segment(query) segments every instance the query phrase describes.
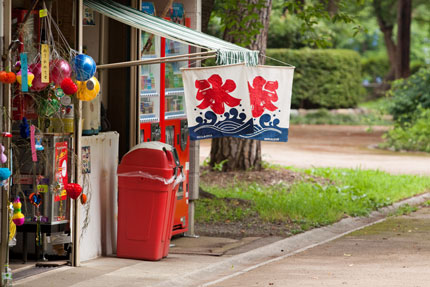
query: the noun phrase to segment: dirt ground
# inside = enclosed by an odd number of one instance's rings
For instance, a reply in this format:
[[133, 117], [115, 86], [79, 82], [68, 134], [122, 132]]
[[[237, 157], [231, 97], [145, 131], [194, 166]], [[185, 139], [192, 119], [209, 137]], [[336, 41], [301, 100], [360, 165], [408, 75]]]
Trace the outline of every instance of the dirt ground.
[[[196, 233], [200, 235], [211, 236], [234, 238], [277, 236], [284, 237], [289, 236], [302, 231], [300, 225], [294, 222], [266, 222], [261, 220], [258, 214], [254, 213], [248, 215], [243, 221], [230, 221], [213, 223], [195, 222]], [[233, 186], [238, 182], [254, 182], [265, 186], [283, 183], [289, 185], [298, 181], [306, 181], [317, 182], [321, 184], [330, 184], [329, 180], [289, 170], [281, 169], [278, 170], [268, 169], [258, 172], [254, 171], [246, 172], [219, 172], [211, 171], [209, 167], [202, 167], [200, 180], [203, 185], [215, 183], [221, 187]], [[240, 208], [244, 210], [250, 208], [253, 202], [240, 199], [223, 199], [225, 205], [232, 209]], [[201, 188], [200, 191], [200, 198], [213, 200], [214, 196]]]
[[[430, 175], [430, 155], [422, 153], [405, 153], [382, 150], [376, 148], [378, 144], [382, 142], [382, 136], [388, 127], [374, 127], [372, 132], [368, 132], [365, 126], [300, 125], [290, 127], [289, 143], [281, 143], [262, 142], [262, 149], [263, 159], [271, 163], [306, 168], [314, 166], [328, 166], [384, 170], [391, 173], [402, 174], [402, 173]], [[301, 231], [300, 226], [292, 222], [276, 222], [272, 223], [262, 222], [257, 215], [250, 215], [244, 222], [204, 223], [196, 222], [196, 233], [201, 235], [216, 236], [222, 236], [236, 238], [251, 236], [288, 236]], [[266, 170], [262, 172], [249, 172], [245, 173], [237, 172], [212, 172], [207, 168], [201, 168], [201, 181], [207, 184], [215, 182], [221, 186], [234, 185], [235, 181], [256, 182], [267, 185], [283, 182], [289, 184], [299, 181], [308, 180], [316, 181], [327, 185], [327, 180], [319, 178], [311, 178], [306, 174], [285, 170]], [[200, 150], [201, 162], [210, 155], [210, 140], [201, 141]], [[247, 208], [251, 202], [229, 200], [225, 203], [232, 208]], [[206, 198], [207, 194], [201, 191], [201, 197]]]
[[[328, 166], [341, 167], [371, 169], [377, 169], [396, 174], [415, 174], [430, 175], [430, 155], [422, 153], [402, 152], [396, 152], [377, 149], [376, 146], [383, 141], [381, 137], [388, 127], [373, 127], [371, 132], [367, 132], [368, 126], [341, 126], [319, 125], [291, 125], [289, 133], [289, 142], [285, 143], [262, 142], [262, 154], [263, 160], [273, 163], [290, 166], [308, 168], [313, 166], [324, 167]], [[201, 141], [200, 148], [200, 158], [201, 162], [210, 155], [210, 140]]]

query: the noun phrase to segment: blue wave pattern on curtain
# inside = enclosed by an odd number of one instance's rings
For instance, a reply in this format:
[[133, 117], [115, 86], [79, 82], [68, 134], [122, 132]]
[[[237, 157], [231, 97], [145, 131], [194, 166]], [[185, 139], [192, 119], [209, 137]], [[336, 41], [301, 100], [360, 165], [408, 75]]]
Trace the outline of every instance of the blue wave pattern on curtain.
[[136, 9], [123, 5], [111, 0], [84, 0], [84, 5], [106, 16], [133, 27], [145, 31], [149, 33], [200, 48], [217, 51], [217, 64], [222, 65], [241, 63], [246, 63], [247, 65], [254, 66], [258, 64], [258, 59], [259, 51], [253, 51], [228, 42], [220, 39], [169, 21], [144, 13]]

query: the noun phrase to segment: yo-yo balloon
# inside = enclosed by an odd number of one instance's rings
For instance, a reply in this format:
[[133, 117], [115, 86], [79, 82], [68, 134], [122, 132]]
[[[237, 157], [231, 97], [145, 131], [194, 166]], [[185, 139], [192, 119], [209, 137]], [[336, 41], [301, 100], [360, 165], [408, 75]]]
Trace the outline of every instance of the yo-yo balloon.
[[82, 101], [90, 101], [94, 99], [98, 94], [100, 90], [100, 85], [98, 80], [94, 77], [92, 77], [92, 78], [85, 82], [77, 82], [78, 88], [77, 98]]
[[55, 83], [56, 86], [60, 86], [63, 80], [71, 76], [71, 72], [72, 72], [71, 68], [69, 64], [66, 60], [59, 58], [60, 59], [55, 59], [50, 62], [50, 81]]
[[80, 81], [86, 81], [93, 77], [96, 71], [96, 64], [92, 57], [89, 56], [84, 54], [79, 54], [73, 58], [72, 63], [73, 73], [74, 71], [77, 80]]
[[31, 90], [37, 92], [45, 89], [49, 84], [50, 83], [42, 83], [41, 80], [42, 72], [40, 63], [34, 63], [29, 66], [30, 73], [31, 72], [34, 74], [34, 78], [32, 83]]

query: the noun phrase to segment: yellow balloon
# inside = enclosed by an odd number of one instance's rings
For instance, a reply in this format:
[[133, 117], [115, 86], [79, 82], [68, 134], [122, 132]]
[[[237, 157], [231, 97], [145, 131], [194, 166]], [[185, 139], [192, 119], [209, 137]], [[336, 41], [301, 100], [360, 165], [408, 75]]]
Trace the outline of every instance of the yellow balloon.
[[[34, 78], [34, 74], [30, 72], [28, 72], [27, 77], [28, 86], [31, 87], [32, 85], [33, 80]], [[21, 86], [22, 84], [22, 75], [20, 74], [16, 76], [17, 81]]]
[[98, 94], [100, 90], [100, 85], [98, 80], [94, 77], [92, 77], [92, 78], [85, 82], [77, 81], [78, 90], [77, 95], [78, 99], [82, 101], [90, 101], [94, 99]]

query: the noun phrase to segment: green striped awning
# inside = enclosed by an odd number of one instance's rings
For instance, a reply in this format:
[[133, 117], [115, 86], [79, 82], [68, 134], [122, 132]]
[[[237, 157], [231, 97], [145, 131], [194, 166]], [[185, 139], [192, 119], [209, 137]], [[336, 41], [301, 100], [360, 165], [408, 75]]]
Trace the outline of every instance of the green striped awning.
[[106, 16], [114, 19], [118, 21], [149, 33], [200, 48], [217, 51], [217, 61], [219, 65], [240, 63], [244, 62], [250, 65], [257, 65], [259, 51], [253, 51], [228, 42], [220, 39], [169, 21], [144, 13], [138, 10], [118, 3], [111, 0], [84, 0], [84, 5]]

